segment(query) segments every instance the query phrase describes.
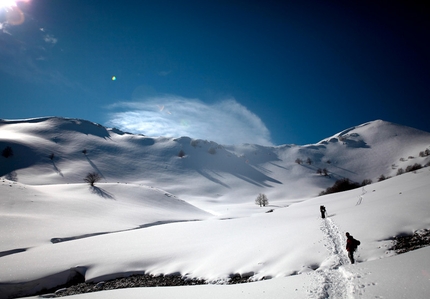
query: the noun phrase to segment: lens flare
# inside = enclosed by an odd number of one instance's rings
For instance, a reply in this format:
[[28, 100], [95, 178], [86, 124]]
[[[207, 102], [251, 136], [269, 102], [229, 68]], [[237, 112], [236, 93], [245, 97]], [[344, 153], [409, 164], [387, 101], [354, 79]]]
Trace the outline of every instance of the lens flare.
[[13, 0], [0, 0], [0, 9], [6, 8], [14, 6], [16, 6], [16, 2]]
[[18, 7], [17, 3], [19, 2], [23, 2], [27, 3], [31, 1], [29, 0], [0, 0], [0, 10], [4, 10], [5, 12], [6, 19], [6, 23], [12, 25], [19, 25], [25, 22], [25, 18], [23, 11]]

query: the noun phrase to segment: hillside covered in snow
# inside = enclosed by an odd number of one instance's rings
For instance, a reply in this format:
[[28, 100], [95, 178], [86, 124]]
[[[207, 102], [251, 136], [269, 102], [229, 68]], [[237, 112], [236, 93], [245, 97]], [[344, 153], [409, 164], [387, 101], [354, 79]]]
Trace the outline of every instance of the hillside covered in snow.
[[[152, 137], [129, 134], [83, 120], [58, 118], [42, 118], [37, 119], [0, 122], [0, 149], [10, 146], [13, 150], [14, 156], [1, 162], [0, 175], [28, 185], [49, 185], [81, 183], [88, 172], [97, 171], [103, 178], [102, 183], [132, 183], [159, 188], [205, 209], [216, 206], [222, 207], [224, 203], [249, 204], [259, 192], [264, 192], [272, 202], [302, 199], [315, 196], [339, 179], [344, 178], [360, 183], [364, 180], [377, 181], [380, 176], [394, 176], [400, 168], [404, 169], [416, 163], [425, 165], [429, 160], [419, 156], [419, 152], [426, 150], [430, 145], [430, 134], [425, 132], [379, 120], [345, 130], [315, 144], [301, 146], [293, 145], [283, 145], [275, 147], [266, 147], [253, 144], [233, 145], [220, 145], [210, 141], [191, 139], [187, 137], [174, 138]], [[318, 169], [327, 169], [327, 176], [317, 174]], [[297, 159], [304, 161], [298, 165]], [[298, 189], [297, 185], [306, 186]]]
[[[396, 285], [382, 278], [389, 261], [407, 265], [402, 273], [390, 272], [397, 278], [417, 272], [415, 298], [430, 292], [430, 286], [422, 281], [430, 271], [429, 263], [418, 263], [430, 251], [426, 248], [397, 257], [389, 248], [394, 236], [430, 228], [430, 202], [429, 165], [430, 133], [379, 120], [366, 123], [343, 131], [314, 144], [266, 147], [254, 144], [222, 145], [209, 141], [180, 137], [176, 138], [152, 137], [131, 134], [83, 120], [51, 117], [25, 120], [0, 120], [0, 216], [2, 241], [0, 245], [0, 298], [23, 296], [62, 285], [77, 273], [91, 283], [138, 273], [175, 274], [221, 284], [234, 274], [248, 276], [257, 282], [239, 286], [199, 286], [174, 289], [178, 298], [191, 298], [182, 292], [195, 292], [196, 299], [209, 292], [216, 298], [242, 298], [235, 292], [249, 292], [248, 298], [280, 298], [286, 294], [290, 298], [372, 298], [389, 295], [388, 287], [396, 289]], [[357, 265], [349, 265], [344, 248], [346, 230], [361, 240]], [[322, 196], [317, 195], [343, 177], [363, 185], [350, 191]], [[162, 298], [173, 289], [155, 291], [138, 289], [149, 298]], [[83, 182], [89, 172], [97, 172], [102, 179], [92, 187]], [[259, 193], [267, 194], [269, 206], [261, 208], [253, 202]], [[319, 205], [326, 205], [329, 217], [324, 220], [319, 217]], [[127, 293], [128, 298], [141, 295]], [[261, 290], [272, 290], [263, 296]], [[106, 293], [101, 298], [115, 297]]]

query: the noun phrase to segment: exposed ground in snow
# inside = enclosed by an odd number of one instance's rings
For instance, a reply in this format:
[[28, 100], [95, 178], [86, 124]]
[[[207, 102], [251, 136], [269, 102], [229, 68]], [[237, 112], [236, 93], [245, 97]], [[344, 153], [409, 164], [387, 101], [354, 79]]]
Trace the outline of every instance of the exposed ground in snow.
[[394, 237], [394, 243], [392, 248], [389, 249], [394, 250], [398, 253], [404, 253], [409, 251], [414, 250], [430, 245], [430, 229], [421, 229], [416, 231], [411, 235], [402, 235]]
[[[414, 172], [397, 175], [398, 170], [417, 163], [425, 167], [430, 161], [430, 156], [419, 156], [420, 152], [430, 148], [430, 134], [413, 129], [381, 121], [370, 122], [344, 131], [313, 145], [266, 147], [255, 145], [222, 146], [211, 142], [186, 138], [154, 138], [128, 134], [81, 120], [47, 118], [33, 120], [0, 122], [0, 150], [8, 145], [14, 149], [14, 155], [8, 158], [0, 157], [0, 235], [0, 298], [31, 295], [44, 289], [55, 289], [78, 274], [89, 284], [139, 274], [181, 276], [211, 283], [210, 285], [161, 288], [135, 288], [75, 295], [76, 298], [261, 298], [421, 298], [430, 293], [428, 247], [396, 256], [392, 248], [394, 236], [411, 235], [416, 231], [430, 228], [430, 172], [428, 166]], [[315, 197], [321, 191], [343, 176], [358, 182], [371, 178], [374, 183], [351, 191]], [[355, 265], [350, 265], [344, 249], [346, 230], [361, 241]], [[89, 171], [97, 171], [104, 178], [92, 188], [82, 182], [83, 178]], [[234, 285], [224, 285], [233, 275], [241, 275], [257, 282]], [[261, 208], [253, 203], [258, 193], [266, 193], [271, 205]], [[319, 205], [327, 206], [328, 218], [323, 221], [319, 216]], [[330, 175], [326, 177], [317, 174], [317, 168], [327, 168]], [[311, 164], [296, 164], [296, 158], [313, 160]], [[381, 174], [392, 178], [376, 183]], [[177, 156], [181, 149], [186, 153], [184, 157]]]

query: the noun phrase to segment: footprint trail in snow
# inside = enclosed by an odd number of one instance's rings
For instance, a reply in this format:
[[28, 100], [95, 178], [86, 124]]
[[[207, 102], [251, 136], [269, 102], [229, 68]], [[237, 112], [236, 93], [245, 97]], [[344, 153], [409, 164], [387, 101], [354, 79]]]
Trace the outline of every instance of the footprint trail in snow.
[[313, 282], [314, 286], [309, 294], [309, 298], [315, 299], [336, 298], [354, 298], [354, 285], [352, 282], [353, 274], [352, 274], [340, 266], [349, 264], [349, 260], [344, 250], [345, 241], [342, 234], [332, 220], [328, 218], [322, 220], [321, 229], [324, 234], [324, 239], [326, 242], [326, 246], [329, 252], [329, 256], [325, 259], [318, 269], [313, 273], [314, 277]]

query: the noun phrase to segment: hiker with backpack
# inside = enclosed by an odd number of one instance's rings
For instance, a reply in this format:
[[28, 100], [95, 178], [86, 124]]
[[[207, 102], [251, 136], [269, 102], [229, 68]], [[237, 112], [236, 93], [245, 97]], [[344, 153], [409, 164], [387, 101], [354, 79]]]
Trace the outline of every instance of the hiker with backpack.
[[353, 236], [348, 233], [350, 232], [346, 232], [347, 241], [346, 242], [346, 249], [348, 252], [348, 256], [352, 264], [356, 263], [355, 262], [354, 257], [354, 252], [360, 244], [360, 241], [357, 240], [353, 238]]
[[324, 206], [322, 204], [320, 207], [321, 216], [323, 219], [327, 216], [325, 216], [326, 210]]

